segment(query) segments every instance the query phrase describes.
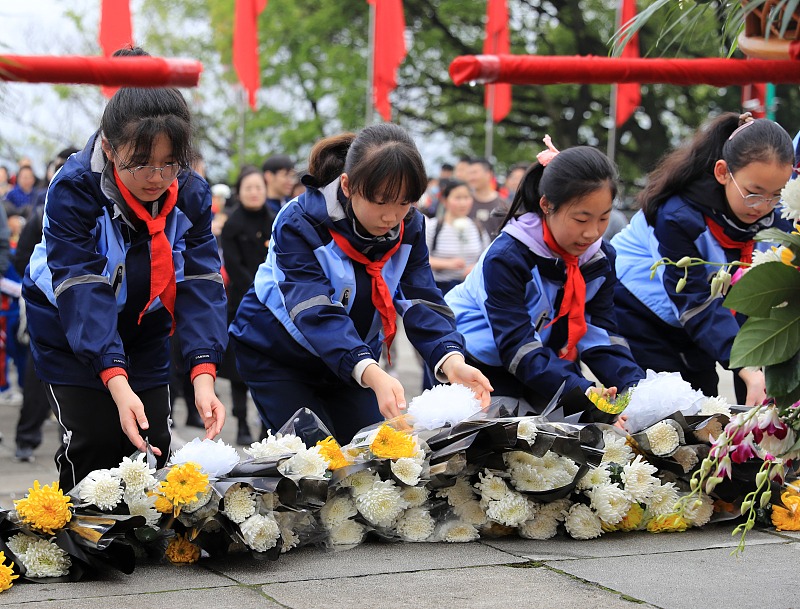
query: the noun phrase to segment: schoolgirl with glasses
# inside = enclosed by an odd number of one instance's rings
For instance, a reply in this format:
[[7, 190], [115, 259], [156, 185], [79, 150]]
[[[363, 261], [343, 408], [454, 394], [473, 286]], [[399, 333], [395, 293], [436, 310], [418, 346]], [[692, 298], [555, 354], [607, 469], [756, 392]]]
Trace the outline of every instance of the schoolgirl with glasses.
[[211, 194], [207, 182], [188, 168], [193, 157], [191, 115], [180, 91], [166, 88], [119, 88], [104, 110], [100, 130], [91, 136], [84, 150], [72, 155], [49, 185], [43, 222], [43, 239], [34, 250], [23, 284], [33, 357], [38, 376], [45, 382], [49, 401], [61, 428], [62, 443], [56, 455], [61, 487], [68, 490], [94, 469], [115, 467], [123, 458], [150, 444], [161, 465], [167, 460], [170, 445], [169, 340], [174, 331], [179, 336], [187, 366], [191, 368], [197, 407], [209, 438], [215, 437], [224, 425], [225, 409], [214, 390], [215, 373], [227, 345], [225, 296], [216, 242], [211, 232]]
[[[642, 209], [634, 215], [629, 226], [611, 240], [617, 252], [616, 266], [619, 282], [614, 296], [620, 328], [640, 366], [658, 371], [675, 371], [707, 396], [718, 394], [717, 362], [728, 368], [732, 343], [745, 318], [722, 306], [723, 296], [712, 292], [710, 282], [718, 267], [701, 265], [690, 267], [685, 288], [675, 289], [685, 270], [672, 266], [660, 267], [651, 281], [651, 265], [663, 257], [676, 261], [686, 256], [718, 263], [751, 262], [754, 248], [770, 246], [753, 240], [762, 229], [774, 227], [789, 231], [792, 225], [779, 217], [780, 192], [793, 172], [794, 152], [791, 138], [779, 124], [765, 119], [754, 120], [750, 114], [725, 113], [707, 124], [686, 144], [667, 154], [648, 177], [648, 183], [638, 197]], [[765, 399], [765, 380], [761, 370], [733, 369], [737, 401], [751, 406]]]

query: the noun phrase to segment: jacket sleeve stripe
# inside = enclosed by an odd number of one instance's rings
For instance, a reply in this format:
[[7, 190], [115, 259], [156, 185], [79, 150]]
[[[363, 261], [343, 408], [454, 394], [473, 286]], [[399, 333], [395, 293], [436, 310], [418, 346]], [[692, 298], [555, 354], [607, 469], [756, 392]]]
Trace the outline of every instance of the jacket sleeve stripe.
[[704, 302], [700, 305], [691, 309], [684, 311], [680, 316], [679, 320], [682, 325], [686, 325], [692, 318], [706, 310], [716, 299], [717, 297], [712, 295]]
[[54, 291], [54, 296], [56, 299], [65, 291], [73, 286], [82, 284], [103, 283], [110, 285], [108, 278], [102, 275], [83, 275], [76, 277], [72, 277], [62, 282]]
[[331, 306], [342, 307], [341, 303], [335, 302], [337, 303], [332, 302], [328, 296], [319, 295], [299, 303], [289, 312], [290, 318], [293, 322], [297, 315], [308, 309], [318, 306]]
[[183, 281], [196, 280], [194, 279], [213, 281], [222, 284], [224, 283], [221, 273], [204, 273], [206, 274], [190, 275], [184, 277]]
[[422, 304], [435, 311], [445, 316], [450, 318], [455, 319], [455, 316], [451, 309], [447, 306], [422, 299], [409, 299], [410, 306], [405, 311], [416, 305]]
[[535, 341], [522, 345], [516, 352], [509, 366], [509, 371], [512, 375], [516, 375], [517, 369], [523, 358], [529, 353], [542, 348], [543, 344], [539, 341]]

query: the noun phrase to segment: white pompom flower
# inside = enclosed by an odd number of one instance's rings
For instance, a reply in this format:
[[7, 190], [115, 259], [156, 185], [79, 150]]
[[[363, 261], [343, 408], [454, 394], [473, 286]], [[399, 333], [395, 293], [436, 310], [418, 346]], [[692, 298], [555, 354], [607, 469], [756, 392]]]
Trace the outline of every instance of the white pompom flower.
[[678, 447], [680, 443], [680, 438], [678, 433], [674, 426], [666, 421], [661, 421], [648, 428], [644, 432], [648, 440], [651, 449], [654, 455], [659, 456], [666, 456], [672, 454]]
[[637, 455], [634, 461], [624, 466], [621, 476], [626, 494], [632, 501], [640, 503], [645, 503], [652, 493], [655, 486], [659, 485], [659, 480], [652, 475], [657, 472], [657, 468], [642, 460], [641, 455]]
[[111, 470], [107, 469], [101, 469], [90, 472], [85, 479], [81, 482], [79, 493], [80, 499], [96, 506], [102, 510], [111, 510], [117, 506], [123, 497], [123, 491], [120, 478], [112, 474]]
[[559, 522], [564, 522], [572, 503], [568, 498], [563, 498], [540, 505], [537, 513], [540, 516], [549, 516], [555, 519]]
[[601, 463], [599, 466], [590, 468], [583, 477], [580, 478], [576, 488], [579, 490], [587, 490], [591, 488], [602, 484], [606, 484], [610, 482], [610, 473], [606, 463]]
[[341, 487], [346, 488], [350, 488], [354, 497], [357, 497], [361, 494], [372, 488], [372, 485], [380, 479], [370, 470], [361, 470], [345, 478], [340, 484]]
[[155, 504], [157, 497], [155, 494], [148, 496], [140, 494], [126, 501], [130, 515], [135, 516], [143, 516], [146, 522], [146, 526], [155, 527], [162, 516], [155, 508]]
[[275, 518], [271, 515], [254, 514], [245, 520], [240, 526], [241, 532], [247, 546], [252, 549], [258, 552], [264, 552], [276, 546], [280, 533], [280, 528]]
[[504, 479], [491, 473], [488, 469], [479, 474], [479, 482], [474, 485], [483, 500], [500, 500], [507, 494], [511, 492]]
[[689, 501], [683, 515], [684, 519], [692, 526], [697, 527], [701, 527], [709, 522], [714, 511], [713, 502], [706, 494], [701, 498]]
[[702, 405], [698, 415], [709, 416], [716, 414], [723, 414], [729, 417], [732, 415], [730, 406], [726, 398], [720, 396], [718, 397], [709, 397]]
[[419, 483], [422, 470], [422, 465], [418, 463], [415, 459], [409, 458], [400, 458], [389, 463], [393, 474], [399, 481], [408, 486], [415, 486]]
[[500, 499], [490, 501], [486, 513], [488, 518], [506, 526], [518, 526], [530, 518], [530, 512], [527, 498], [521, 494], [510, 491]]
[[272, 435], [271, 430], [267, 432], [267, 437], [258, 442], [253, 442], [249, 448], [243, 448], [244, 452], [256, 459], [266, 458], [290, 454], [294, 454], [306, 448], [302, 439], [295, 435], [291, 434], [285, 434]]
[[781, 205], [782, 203], [781, 217], [785, 219], [790, 219], [796, 221], [800, 219], [800, 180], [794, 179], [787, 182], [781, 192]]
[[172, 465], [190, 462], [198, 464], [202, 470], [212, 478], [218, 478], [227, 474], [239, 463], [240, 459], [239, 455], [235, 448], [221, 440], [213, 441], [207, 438], [202, 440], [195, 438], [173, 454], [170, 460]]
[[606, 483], [594, 487], [588, 492], [591, 499], [591, 506], [602, 521], [612, 525], [619, 523], [625, 516], [628, 512], [631, 506], [631, 500], [620, 487], [612, 483]]
[[480, 526], [487, 523], [487, 515], [480, 502], [474, 499], [471, 499], [460, 503], [452, 507], [454, 514], [463, 522], [476, 526]]
[[540, 540], [546, 540], [554, 537], [557, 533], [559, 521], [555, 518], [551, 516], [538, 514], [533, 519], [526, 521], [518, 527], [518, 532], [520, 536], [527, 539]]
[[360, 544], [363, 540], [366, 533], [366, 528], [359, 522], [352, 520], [346, 520], [329, 531], [330, 542], [335, 546], [350, 546]]
[[411, 400], [407, 411], [414, 422], [414, 427], [418, 429], [434, 429], [448, 425], [454, 425], [481, 411], [480, 402], [472, 391], [466, 386], [454, 383], [449, 385], [436, 385]]
[[370, 524], [383, 527], [392, 527], [404, 509], [408, 507], [407, 502], [403, 499], [401, 489], [396, 486], [393, 481], [379, 481], [373, 483], [372, 487], [356, 497], [356, 506], [358, 510]]
[[669, 514], [675, 512], [675, 507], [679, 497], [678, 492], [673, 483], [668, 483], [654, 486], [646, 503], [647, 509], [653, 516], [660, 516]]
[[320, 453], [321, 448], [317, 445], [309, 449], [304, 448], [288, 459], [284, 461], [278, 466], [278, 470], [283, 474], [290, 477], [313, 478], [319, 479], [324, 478], [328, 467], [328, 462]]
[[223, 499], [224, 513], [230, 520], [237, 524], [242, 523], [256, 512], [257, 505], [256, 498], [250, 487], [243, 486], [238, 482], [229, 488], [226, 492]]
[[450, 506], [454, 507], [462, 503], [473, 500], [476, 495], [472, 487], [467, 479], [463, 477], [458, 477], [452, 486], [438, 489], [436, 493], [437, 497], [442, 498], [446, 498]]
[[604, 453], [601, 462], [612, 462], [621, 465], [627, 464], [633, 456], [633, 452], [630, 446], [628, 446], [626, 438], [612, 431], [603, 431], [604, 447]]
[[596, 538], [602, 535], [602, 525], [599, 518], [588, 506], [581, 504], [574, 504], [567, 514], [565, 521], [565, 528], [571, 537], [584, 540]]
[[474, 541], [480, 537], [480, 533], [473, 525], [457, 520], [451, 520], [439, 525], [435, 534], [435, 538], [439, 540], [451, 543], [464, 543]]
[[17, 555], [26, 570], [26, 577], [60, 577], [68, 574], [71, 564], [71, 559], [69, 555], [51, 540], [37, 539], [27, 545], [25, 552], [21, 555]]
[[427, 501], [429, 497], [429, 490], [424, 486], [413, 486], [409, 487], [402, 488], [402, 497], [408, 504], [409, 508], [414, 508], [423, 506]]
[[323, 524], [327, 529], [331, 529], [343, 523], [344, 521], [357, 515], [356, 505], [350, 497], [344, 494], [338, 494], [329, 498], [320, 510], [320, 517]]
[[526, 440], [530, 445], [535, 441], [537, 434], [537, 427], [531, 418], [525, 418], [519, 421], [517, 429], [517, 437]]
[[405, 511], [398, 521], [396, 526], [396, 530], [399, 536], [405, 541], [416, 542], [420, 542], [428, 540], [432, 535], [435, 529], [435, 521], [431, 516], [428, 510], [421, 508], [410, 508]]
[[118, 467], [111, 470], [112, 474], [119, 477], [124, 482], [126, 492], [133, 493], [153, 489], [158, 483], [154, 475], [156, 470], [148, 466], [146, 462], [146, 455], [141, 453], [134, 459], [125, 456]]

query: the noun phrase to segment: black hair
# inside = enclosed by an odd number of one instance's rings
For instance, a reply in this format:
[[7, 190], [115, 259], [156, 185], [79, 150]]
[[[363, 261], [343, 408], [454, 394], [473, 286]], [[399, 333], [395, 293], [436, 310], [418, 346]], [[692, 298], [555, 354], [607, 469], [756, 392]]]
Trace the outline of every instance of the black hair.
[[320, 141], [313, 147], [309, 157], [308, 171], [316, 185], [323, 186], [333, 181], [343, 173], [348, 175], [351, 194], [358, 194], [374, 204], [402, 200], [414, 203], [419, 200], [427, 189], [427, 176], [422, 159], [413, 140], [403, 128], [390, 123], [368, 126], [357, 134], [347, 133], [331, 136]]
[[30, 165], [24, 165], [19, 167], [16, 175], [17, 183], [19, 182], [19, 176], [22, 172], [26, 170], [30, 171], [34, 179], [34, 187], [38, 181], [36, 174], [33, 169]]
[[[192, 146], [192, 126], [191, 115], [185, 100], [179, 90], [174, 88], [145, 88], [123, 87], [118, 90], [107, 104], [101, 120], [101, 128], [103, 135], [118, 152], [121, 146], [129, 145], [133, 147], [132, 155], [123, 161], [132, 166], [148, 164], [155, 140], [160, 135], [164, 135], [170, 140], [174, 161], [184, 167], [190, 167], [195, 155]], [[148, 56], [140, 47], [126, 47], [115, 52], [113, 56]]]
[[564, 205], [577, 198], [582, 197], [606, 186], [611, 190], [612, 201], [616, 196], [618, 189], [618, 176], [616, 166], [603, 153], [594, 148], [586, 146], [577, 146], [560, 151], [545, 167], [538, 162], [530, 166], [520, 183], [508, 212], [503, 222], [503, 226], [513, 218], [528, 212], [533, 212], [542, 217], [543, 212], [540, 206], [540, 198], [545, 197], [555, 212]]
[[657, 209], [672, 196], [682, 191], [691, 183], [705, 175], [713, 175], [717, 160], [725, 160], [732, 174], [753, 162], [794, 164], [794, 150], [791, 137], [781, 126], [771, 120], [750, 118], [748, 114], [725, 113], [703, 126], [689, 142], [667, 154], [649, 175], [646, 187], [638, 194], [638, 200], [649, 225], [654, 225]]
[[506, 177], [515, 171], [520, 170], [526, 171], [530, 168], [530, 163], [523, 162], [519, 162], [511, 166], [506, 173]]
[[240, 171], [234, 186], [234, 190], [238, 198], [238, 196], [241, 186], [241, 185], [245, 178], [249, 176], [254, 174], [258, 174], [263, 180], [263, 172], [256, 167], [252, 165], [247, 165], [242, 167]]
[[262, 172], [267, 172], [276, 173], [281, 170], [294, 170], [294, 163], [290, 157], [285, 155], [273, 155], [265, 160], [262, 166]]
[[492, 173], [494, 169], [492, 163], [488, 159], [481, 157], [476, 157], [469, 160], [470, 164], [480, 164], [488, 171]]
[[454, 167], [452, 164], [448, 163], [443, 163], [440, 168], [440, 171], [451, 171], [451, 173], [454, 169]]
[[440, 195], [442, 200], [447, 199], [454, 189], [463, 186], [468, 188], [468, 185], [464, 181], [456, 179], [448, 179], [440, 181]]

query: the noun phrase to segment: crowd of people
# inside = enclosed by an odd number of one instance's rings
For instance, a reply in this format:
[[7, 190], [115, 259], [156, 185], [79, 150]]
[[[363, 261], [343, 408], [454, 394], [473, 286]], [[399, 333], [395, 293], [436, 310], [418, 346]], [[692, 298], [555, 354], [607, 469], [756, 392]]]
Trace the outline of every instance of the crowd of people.
[[[708, 396], [717, 394], [717, 362], [727, 367], [731, 346], [743, 318], [723, 308], [702, 267], [692, 268], [686, 281], [675, 267], [660, 268], [651, 282], [651, 265], [662, 257], [690, 257], [723, 263], [752, 261], [756, 232], [767, 227], [793, 230], [776, 208], [797, 160], [788, 132], [772, 121], [727, 112], [700, 128], [692, 140], [669, 152], [650, 175], [629, 228], [617, 225], [618, 176], [613, 162], [597, 149], [581, 145], [559, 151], [550, 140], [537, 158], [512, 166], [500, 181], [488, 159], [465, 157], [430, 180], [415, 142], [402, 127], [383, 123], [316, 142], [300, 180], [290, 156], [272, 154], [260, 167], [242, 166], [234, 185], [207, 184], [204, 165], [192, 147], [192, 118], [178, 90], [121, 88], [109, 102], [100, 125], [82, 150], [64, 149], [49, 166], [45, 183], [39, 183], [29, 164], [20, 164], [14, 176], [0, 167], [6, 219], [0, 216], [3, 360], [0, 385], [5, 384], [5, 361], [13, 359], [24, 391], [17, 437], [17, 459], [29, 459], [41, 441], [41, 424], [53, 411], [63, 439], [56, 458], [62, 487], [70, 488], [90, 470], [114, 465], [134, 450], [150, 447], [162, 464], [169, 454], [171, 412], [175, 397], [181, 393], [189, 406], [188, 422], [215, 438], [225, 422], [226, 408], [215, 395], [216, 373], [229, 379], [239, 445], [254, 441], [246, 410], [251, 396], [262, 423], [260, 434], [280, 428], [299, 406], [311, 408], [343, 444], [364, 426], [403, 413], [406, 389], [380, 362], [390, 359], [398, 315], [425, 368], [425, 386], [449, 382], [470, 386], [485, 407], [492, 395], [517, 397], [538, 412], [560, 388], [612, 397], [643, 379], [646, 369], [677, 372]], [[734, 370], [740, 404], [756, 404], [765, 398], [764, 376], [760, 370]], [[585, 364], [600, 384], [584, 376]]]

